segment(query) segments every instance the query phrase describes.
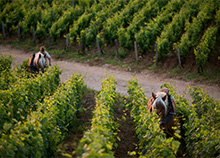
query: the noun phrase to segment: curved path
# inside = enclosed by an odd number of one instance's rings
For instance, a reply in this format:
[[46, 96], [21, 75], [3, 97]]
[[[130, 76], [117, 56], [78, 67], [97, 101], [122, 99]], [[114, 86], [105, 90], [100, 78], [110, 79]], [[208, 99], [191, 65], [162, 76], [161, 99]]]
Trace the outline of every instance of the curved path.
[[[180, 94], [187, 93], [186, 89], [188, 85], [192, 87], [193, 86], [200, 87], [208, 92], [210, 96], [218, 100], [220, 96], [220, 87], [216, 85], [209, 85], [201, 84], [189, 81], [185, 81], [164, 77], [167, 75], [156, 74], [151, 71], [146, 70], [140, 73], [134, 73], [122, 70], [111, 69], [111, 66], [107, 65], [102, 67], [98, 66], [90, 66], [86, 64], [79, 63], [72, 61], [53, 60], [53, 64], [60, 65], [60, 68], [64, 71], [61, 75], [61, 80], [64, 81], [67, 79], [75, 72], [79, 73], [85, 76], [85, 80], [87, 87], [96, 90], [101, 90], [101, 81], [106, 77], [106, 73], [115, 76], [116, 82], [117, 82], [116, 89], [117, 92], [124, 95], [127, 95], [127, 82], [133, 78], [134, 76], [137, 77], [139, 84], [141, 84], [144, 91], [148, 99], [150, 97], [152, 92], [160, 91], [160, 86], [165, 83], [169, 83], [176, 87], [178, 93]], [[0, 53], [14, 56], [14, 63], [19, 65], [25, 60], [29, 58], [34, 52], [26, 52], [26, 53], [21, 50], [14, 49], [9, 46], [4, 46], [0, 45]]]

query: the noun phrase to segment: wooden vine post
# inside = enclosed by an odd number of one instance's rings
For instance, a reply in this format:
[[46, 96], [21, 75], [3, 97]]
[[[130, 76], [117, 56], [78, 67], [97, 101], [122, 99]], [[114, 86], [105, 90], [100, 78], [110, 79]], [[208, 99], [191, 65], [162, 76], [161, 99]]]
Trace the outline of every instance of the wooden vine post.
[[68, 34], [66, 34], [66, 49], [70, 48], [69, 47]]
[[51, 44], [51, 40], [50, 33], [50, 29], [48, 29], [48, 40], [50, 46]]
[[158, 64], [158, 44], [156, 42], [156, 67]]
[[80, 50], [82, 53], [83, 55], [85, 52], [85, 47], [84, 49], [83, 39], [81, 37], [80, 42]]
[[178, 47], [177, 52], [178, 50], [178, 57], [179, 67], [182, 68], [181, 62], [180, 51]]
[[74, 4], [74, 0], [72, 0], [72, 4], [73, 8], [75, 7]]
[[116, 49], [116, 56], [118, 59], [119, 55], [119, 50], [118, 41], [119, 40], [115, 39]]
[[99, 40], [97, 36], [96, 39], [97, 43], [98, 53], [99, 58], [101, 55], [100, 47], [99, 42]]
[[35, 29], [33, 26], [32, 32], [33, 30], [33, 41], [35, 45], [36, 42]]
[[134, 42], [135, 53], [136, 63], [138, 60], [138, 55], [137, 46], [137, 42], [135, 40]]
[[6, 38], [6, 35], [4, 26], [4, 22], [2, 21], [1, 20], [2, 28], [3, 37]]
[[21, 36], [20, 26], [18, 24], [18, 40], [20, 40]]

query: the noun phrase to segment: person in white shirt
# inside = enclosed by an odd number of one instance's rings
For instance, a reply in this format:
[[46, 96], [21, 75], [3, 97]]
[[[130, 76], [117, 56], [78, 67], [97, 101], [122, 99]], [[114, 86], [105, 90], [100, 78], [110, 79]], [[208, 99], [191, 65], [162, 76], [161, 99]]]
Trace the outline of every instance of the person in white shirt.
[[46, 51], [44, 46], [41, 46], [40, 48], [40, 52], [45, 55], [45, 57], [49, 62], [49, 66], [51, 66], [52, 59], [49, 53]]

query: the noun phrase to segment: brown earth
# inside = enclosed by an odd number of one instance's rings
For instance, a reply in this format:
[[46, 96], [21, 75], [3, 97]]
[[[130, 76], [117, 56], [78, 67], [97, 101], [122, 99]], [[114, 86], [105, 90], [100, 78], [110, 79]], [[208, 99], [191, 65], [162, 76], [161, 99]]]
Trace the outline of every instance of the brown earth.
[[[115, 158], [138, 158], [137, 149], [138, 140], [135, 133], [135, 126], [130, 116], [130, 111], [124, 107], [126, 106], [124, 104], [128, 101], [124, 101], [124, 97], [120, 97], [116, 99], [116, 101], [114, 111], [114, 117], [116, 122], [119, 123], [119, 131], [116, 136], [116, 143], [118, 144], [117, 148], [116, 148], [113, 150], [115, 154], [114, 153]], [[118, 136], [121, 139], [117, 139]], [[134, 153], [135, 151], [135, 155], [130, 153]]]
[[[87, 90], [83, 96], [82, 101], [80, 108], [81, 109], [83, 109], [78, 114], [76, 119], [73, 124], [72, 124], [68, 127], [68, 131], [64, 139], [58, 146], [56, 157], [63, 158], [70, 156], [68, 157], [76, 157], [75, 153], [77, 148], [79, 144], [80, 139], [83, 137], [84, 132], [88, 130], [91, 126], [92, 112], [94, 110], [95, 106], [95, 95], [96, 95], [94, 91]], [[125, 105], [124, 98], [119, 96], [116, 100], [114, 108], [114, 116], [115, 120], [119, 125], [119, 129], [118, 133], [115, 138], [118, 146], [113, 149], [114, 155], [117, 158], [135, 158], [139, 156], [136, 154], [132, 155], [128, 153], [132, 153], [134, 150], [137, 154], [137, 144], [138, 140], [135, 136], [135, 129], [131, 119], [129, 111], [125, 109]], [[118, 136], [121, 139], [117, 139]]]
[[77, 115], [77, 117], [73, 124], [70, 124], [69, 128], [68, 126], [68, 131], [64, 139], [58, 146], [56, 157], [58, 158], [72, 157], [76, 157], [76, 155], [75, 153], [78, 146], [80, 140], [83, 136], [84, 132], [88, 130], [91, 126], [92, 112], [94, 110], [95, 106], [95, 93], [91, 91], [89, 91], [85, 93], [82, 98], [82, 102], [80, 108], [83, 111], [80, 111]]

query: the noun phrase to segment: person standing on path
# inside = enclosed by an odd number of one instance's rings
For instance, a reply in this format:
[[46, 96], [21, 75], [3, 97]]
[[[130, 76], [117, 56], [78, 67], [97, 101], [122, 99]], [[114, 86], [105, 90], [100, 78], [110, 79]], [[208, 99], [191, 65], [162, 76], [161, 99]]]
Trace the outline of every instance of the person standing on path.
[[44, 54], [46, 59], [49, 61], [49, 66], [51, 66], [52, 59], [49, 53], [46, 51], [44, 46], [41, 46], [40, 49], [40, 53]]

